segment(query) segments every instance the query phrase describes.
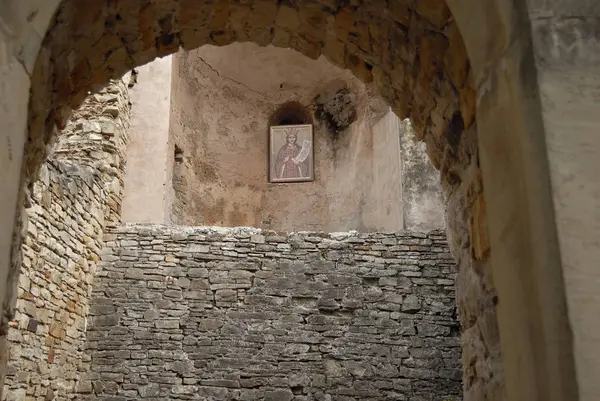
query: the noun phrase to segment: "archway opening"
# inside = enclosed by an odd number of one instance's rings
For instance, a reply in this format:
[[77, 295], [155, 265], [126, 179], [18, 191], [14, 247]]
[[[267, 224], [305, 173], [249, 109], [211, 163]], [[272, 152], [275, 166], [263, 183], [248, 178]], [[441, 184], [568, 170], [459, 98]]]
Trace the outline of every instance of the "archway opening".
[[[105, 33], [91, 32], [87, 39], [76, 45], [71, 41], [81, 36], [80, 25], [57, 23], [49, 36], [34, 73], [38, 86], [34, 85], [31, 106], [30, 140], [26, 163], [28, 172], [34, 172], [40, 163], [39, 152], [54, 133], [54, 125], [64, 127], [70, 107], [79, 103], [92, 85], [105, 83], [109, 77], [117, 77], [130, 68], [175, 50], [180, 46], [191, 48], [210, 42], [222, 45], [235, 41], [250, 40], [261, 44], [272, 43], [285, 47], [290, 46], [313, 58], [322, 53], [335, 62], [348, 68], [365, 82], [375, 81], [377, 89], [400, 116], [405, 117], [410, 111], [419, 136], [427, 141], [429, 153], [436, 167], [442, 170], [445, 185], [453, 189], [461, 185], [467, 188], [477, 188], [477, 173], [474, 182], [462, 182], [462, 170], [478, 164], [474, 153], [474, 94], [467, 79], [469, 68], [460, 36], [445, 4], [441, 4], [437, 13], [420, 14], [418, 8], [398, 9], [391, 13], [352, 6], [348, 9], [330, 10], [312, 3], [291, 7], [251, 6], [249, 10], [232, 4], [207, 14], [199, 8], [196, 14], [185, 8], [195, 8], [194, 4], [182, 3], [175, 19], [173, 9], [156, 7], [154, 3], [144, 10], [139, 27], [139, 40], [112, 40], [118, 37], [137, 34], [126, 29], [123, 21], [130, 21], [125, 11], [132, 12], [136, 7], [128, 9], [125, 2], [114, 9], [98, 2], [96, 12], [81, 14], [75, 1], [61, 5], [56, 21], [96, 19], [101, 14], [109, 29]], [[446, 146], [447, 123], [456, 115], [463, 117], [465, 130], [471, 128], [470, 143], [461, 142], [461, 148]], [[258, 19], [256, 30], [239, 21], [247, 21], [247, 11]], [[71, 56], [69, 67], [51, 63], [67, 53]], [[305, 23], [325, 35], [314, 38], [301, 26]], [[212, 33], [205, 35], [199, 28], [209, 19]], [[480, 242], [482, 255], [486, 255], [488, 244]], [[336, 16], [335, 28], [331, 26], [330, 12]], [[48, 92], [41, 82], [57, 88]], [[496, 354], [491, 352], [481, 358], [497, 358]], [[92, 51], [87, 40], [99, 44]], [[96, 52], [101, 49], [103, 53], [98, 59]], [[455, 47], [446, 58], [446, 50]], [[68, 43], [52, 38], [66, 38]], [[54, 80], [42, 79], [50, 75]], [[274, 29], [261, 29], [272, 25]]]
[[[52, 327], [52, 352], [69, 367], [80, 353], [68, 354], [71, 344], [80, 344], [90, 368], [78, 371], [79, 380], [64, 371], [65, 389], [50, 388], [62, 397], [65, 391], [102, 396], [127, 389], [124, 384], [136, 379], [125, 374], [122, 381], [109, 381], [105, 387], [94, 386], [94, 371], [103, 371], [117, 361], [122, 367], [143, 364], [144, 358], [163, 359], [167, 367], [174, 361], [157, 351], [166, 345], [165, 336], [228, 343], [228, 316], [239, 316], [230, 323], [250, 330], [256, 313], [264, 313], [267, 325], [276, 327], [308, 306], [307, 322], [290, 326], [286, 346], [300, 359], [296, 369], [273, 369], [290, 357], [283, 352], [276, 361], [249, 361], [268, 348], [284, 345], [281, 335], [263, 342], [249, 338], [249, 360], [231, 373], [245, 394], [258, 391], [245, 387], [243, 379], [254, 377], [250, 366], [257, 365], [274, 380], [293, 381], [302, 370], [315, 369], [315, 375], [351, 379], [357, 362], [375, 379], [387, 380], [379, 365], [389, 365], [391, 379], [408, 379], [420, 365], [427, 365], [433, 385], [418, 377], [402, 394], [422, 395], [433, 392], [442, 397], [460, 397], [458, 330], [453, 293], [454, 269], [442, 231], [410, 232], [393, 225], [391, 207], [402, 204], [401, 191], [378, 198], [394, 185], [401, 186], [402, 177], [368, 169], [379, 159], [400, 164], [400, 136], [412, 136], [384, 102], [351, 75], [323, 61], [304, 60], [306, 76], [291, 78], [273, 71], [275, 95], [256, 85], [257, 77], [245, 82], [229, 65], [236, 63], [221, 54], [270, 54], [271, 62], [279, 51], [293, 65], [306, 58], [296, 59], [280, 49], [241, 45], [209, 49], [195, 58], [192, 53], [175, 55], [174, 72], [166, 72], [163, 60], [142, 67], [105, 87], [99, 94], [88, 97], [67, 124], [48, 165], [44, 164], [44, 179], [34, 184], [34, 212], [30, 209], [30, 223], [44, 235], [53, 236], [45, 227], [61, 225], [45, 210], [73, 209], [73, 217], [95, 242], [86, 252], [98, 252], [99, 264], [89, 260], [87, 277], [74, 291], [92, 294], [88, 300], [80, 299], [83, 308], [72, 311], [74, 343], [66, 342], [67, 332], [60, 328], [60, 315], [30, 317], [25, 297], [18, 300], [17, 333], [27, 332], [32, 346], [42, 339], [43, 327]], [[240, 150], [266, 160], [264, 127], [271, 124], [298, 123], [315, 127], [319, 188], [323, 191], [346, 189], [324, 201], [298, 183], [286, 184], [292, 194], [293, 208], [282, 213], [289, 220], [242, 224], [236, 221], [244, 212], [238, 177], [252, 170], [248, 163], [237, 156]], [[140, 214], [147, 206], [139, 200], [158, 193], [150, 186], [164, 187], [155, 174], [153, 183], [145, 180], [154, 169], [148, 162], [166, 159], [172, 153], [173, 184], [189, 182], [191, 188], [207, 188], [206, 174], [198, 184], [176, 171], [183, 165], [197, 165], [195, 172], [210, 165], [224, 198], [234, 201], [230, 222], [216, 224], [233, 228], [185, 227], [169, 225], [119, 224], [119, 206]], [[330, 318], [354, 331], [366, 324], [385, 347], [396, 347], [395, 342], [420, 335], [424, 346], [399, 349], [397, 356], [383, 354], [369, 362], [362, 361], [371, 351], [359, 352], [361, 340], [340, 333], [324, 337], [312, 322]], [[313, 397], [342, 391], [387, 398], [395, 393], [386, 386], [363, 391], [355, 380], [338, 386], [320, 385], [310, 376], [298, 385], [264, 387], [258, 392]], [[220, 369], [196, 369], [200, 357], [183, 341], [169, 343], [183, 353], [175, 359], [198, 381], [222, 380]], [[75, 171], [84, 165], [101, 174], [100, 193], [87, 193], [76, 175], [62, 174], [64, 165]], [[121, 350], [146, 348], [123, 359], [115, 353], [109, 362], [103, 356], [112, 347], [105, 341], [112, 329], [123, 332]], [[310, 332], [320, 349], [334, 340], [333, 351], [317, 351], [325, 362], [315, 366], [304, 358], [318, 349], [307, 348], [301, 339], [302, 332]], [[388, 232], [366, 226], [369, 217], [360, 207], [377, 209], [388, 203], [388, 211], [377, 224], [387, 224]], [[147, 381], [159, 391], [175, 392], [174, 383], [161, 383], [161, 378], [176, 374], [168, 369], [146, 374]], [[340, 276], [324, 281], [298, 267], [287, 266], [288, 257], [313, 267], [323, 264], [323, 274]], [[276, 205], [267, 214], [274, 215], [285, 199], [258, 169], [257, 183], [262, 181]], [[223, 262], [210, 266], [207, 277], [196, 277], [189, 265], [217, 257]], [[50, 187], [47, 181], [78, 190], [64, 197], [59, 189], [48, 202], [39, 195]], [[140, 197], [128, 199], [128, 170], [134, 173], [137, 163]], [[256, 285], [256, 257], [265, 258], [258, 265], [272, 269], [274, 279]], [[313, 289], [281, 292], [275, 284], [291, 274], [294, 285]], [[191, 317], [200, 313], [215, 323], [216, 338]], [[295, 252], [298, 246], [308, 249], [316, 243], [323, 253], [318, 259]], [[31, 234], [23, 251], [41, 248], [56, 252], [52, 245], [41, 244]], [[278, 294], [287, 308], [255, 296], [264, 292]], [[336, 362], [335, 353], [345, 348], [357, 350], [344, 363]], [[227, 192], [225, 175], [237, 164], [243, 168], [232, 172], [238, 179]], [[82, 202], [92, 204], [92, 221], [77, 214]], [[7, 379], [11, 397], [23, 389], [11, 373]], [[172, 309], [163, 297], [181, 293], [180, 305]], [[338, 202], [319, 216], [315, 203]], [[196, 386], [201, 392], [215, 386], [226, 393], [228, 387], [218, 383]], [[313, 62], [330, 75], [327, 79], [310, 71]], [[360, 216], [359, 224], [342, 215], [330, 215], [336, 211]], [[222, 364], [233, 356], [227, 352], [210, 363]], [[304, 204], [313, 216], [292, 213]], [[146, 327], [143, 338], [137, 338], [132, 327]], [[334, 250], [344, 247], [346, 258], [340, 262]], [[107, 222], [102, 232], [93, 223], [93, 218]], [[225, 142], [222, 159], [210, 159]], [[38, 269], [24, 268], [27, 277], [37, 277]], [[107, 206], [112, 211], [101, 219], [96, 213]], [[421, 348], [438, 347], [435, 355], [422, 353]], [[372, 309], [382, 309], [380, 317], [365, 315]], [[11, 345], [26, 352], [30, 348], [14, 341]], [[415, 265], [400, 266], [404, 258], [412, 258]], [[148, 300], [143, 308], [136, 307], [139, 296]], [[157, 218], [153, 205], [146, 210], [149, 217]], [[327, 111], [329, 117], [320, 116], [309, 108]], [[226, 125], [227, 115], [243, 116], [231, 119], [232, 128]], [[239, 265], [233, 270], [228, 268], [234, 256]], [[149, 337], [157, 340], [155, 345], [142, 345]], [[330, 118], [337, 118], [336, 131], [332, 132]], [[287, 236], [257, 227], [290, 232]], [[426, 158], [413, 150], [405, 156]], [[367, 297], [369, 291], [381, 291], [381, 296]], [[165, 78], [173, 82], [173, 88], [163, 87]], [[317, 84], [298, 85], [311, 77]], [[269, 329], [256, 330], [256, 335], [268, 335]], [[427, 281], [410, 274], [422, 275], [427, 268]], [[152, 273], [139, 270], [148, 263]], [[387, 336], [389, 330], [398, 331], [395, 338]], [[352, 200], [341, 207], [337, 199]], [[171, 100], [160, 109], [168, 92]], [[288, 88], [281, 92], [281, 81], [286, 81]], [[161, 123], [168, 110], [169, 124]], [[191, 80], [186, 70], [201, 78]], [[220, 244], [231, 237], [235, 244]], [[59, 294], [70, 298], [71, 289]], [[208, 192], [198, 197], [206, 203]], [[258, 228], [234, 228], [240, 224]], [[167, 244], [159, 251], [156, 242]], [[377, 277], [386, 268], [386, 278]], [[73, 235], [76, 244], [85, 242]], [[239, 64], [252, 65], [247, 58]], [[295, 301], [302, 295], [307, 303]], [[377, 254], [386, 258], [368, 259]], [[248, 129], [236, 129], [240, 123]], [[226, 347], [236, 350], [233, 342]]]

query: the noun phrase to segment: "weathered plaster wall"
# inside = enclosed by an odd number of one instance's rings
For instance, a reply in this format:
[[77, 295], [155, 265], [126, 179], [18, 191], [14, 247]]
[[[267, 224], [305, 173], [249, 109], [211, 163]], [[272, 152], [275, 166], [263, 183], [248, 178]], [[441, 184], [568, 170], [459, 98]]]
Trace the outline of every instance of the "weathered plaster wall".
[[108, 198], [102, 201], [107, 202], [109, 214], [105, 216], [107, 221], [117, 222], [121, 220], [125, 168], [126, 164], [126, 151], [129, 141], [130, 115], [130, 94], [131, 76], [128, 72], [120, 79], [111, 81], [97, 93], [89, 95], [85, 101], [72, 115], [66, 126], [60, 133], [51, 151], [49, 159], [82, 166], [88, 166], [97, 171], [102, 175]]
[[[195, 51], [179, 53], [175, 57], [171, 134], [178, 153], [173, 172], [173, 186], [176, 198], [173, 204], [173, 220], [185, 224], [214, 224], [226, 226], [244, 225], [290, 231], [305, 229], [331, 231], [351, 229], [369, 230], [399, 229], [391, 223], [402, 221], [400, 202], [389, 203], [381, 212], [376, 206], [371, 195], [377, 153], [373, 144], [374, 138], [373, 127], [390, 109], [347, 71], [342, 71], [323, 59], [311, 60], [290, 49], [262, 48], [252, 44], [233, 44], [223, 48], [207, 46]], [[315, 182], [288, 184], [269, 184], [267, 180], [268, 121], [280, 105], [293, 100], [305, 105], [314, 122], [315, 154]], [[335, 134], [313, 114], [316, 96], [346, 87], [354, 95], [357, 112], [356, 121], [340, 133]], [[377, 190], [397, 195], [401, 181], [397, 169], [379, 169], [378, 183], [388, 182], [388, 186]], [[398, 149], [397, 138], [393, 136], [380, 136], [379, 149], [387, 146]], [[398, 164], [399, 152], [388, 152], [386, 162], [393, 166]]]
[[121, 203], [125, 148], [129, 123], [129, 100], [128, 91], [129, 75], [120, 80], [114, 81], [98, 93], [91, 95], [75, 113], [59, 137], [47, 162], [42, 166], [39, 178], [30, 188], [24, 211], [26, 233], [21, 250], [23, 257], [21, 264], [15, 314], [8, 331], [9, 353], [4, 395], [8, 401], [35, 400], [72, 399], [83, 367], [83, 348], [89, 297], [92, 290], [92, 283], [102, 244], [104, 227], [107, 222], [118, 222], [121, 211]]
[[[407, 206], [403, 203], [402, 173], [403, 169], [400, 150], [399, 119], [393, 112], [389, 111], [382, 119], [373, 126], [372, 155], [372, 174], [366, 206], [363, 210], [363, 217], [366, 227], [377, 225], [380, 231], [394, 231], [404, 227], [404, 210]], [[438, 177], [437, 185], [441, 188]]]
[[167, 205], [167, 192], [171, 185], [168, 179], [171, 160], [169, 156], [169, 125], [171, 82], [171, 56], [153, 61], [136, 69], [135, 74], [136, 85], [131, 89], [131, 97], [132, 107], [130, 128], [128, 133], [129, 141], [127, 148], [122, 220], [128, 222], [166, 223]]
[[428, 157], [425, 144], [416, 138], [409, 120], [399, 121], [400, 153], [402, 192], [401, 200], [403, 208], [403, 228], [411, 230], [427, 231], [444, 227], [445, 208], [442, 190], [440, 183], [440, 172], [435, 169]]
[[[551, 29], [536, 25], [540, 41], [554, 43], [552, 51], [544, 51], [539, 54], [542, 64], [539, 76], [543, 110], [546, 121], [548, 148], [553, 195], [570, 319], [572, 323], [578, 378], [581, 387], [580, 394], [582, 400], [595, 400], [600, 393], [600, 381], [597, 374], [600, 363], [600, 326], [595, 318], [600, 304], [600, 206], [600, 185], [598, 159], [600, 148], [600, 12], [597, 4], [590, 1], [588, 6], [595, 11], [595, 19], [575, 18], [553, 25]], [[582, 65], [575, 67], [575, 60], [580, 61]], [[577, 45], [573, 45], [572, 38], [577, 38]], [[547, 65], [559, 61], [556, 66]]]
[[460, 400], [459, 342], [454, 299], [454, 266], [443, 232], [420, 233], [372, 234], [341, 233], [329, 235], [306, 233], [281, 236], [273, 232], [254, 229], [190, 228], [173, 226], [127, 225], [110, 230], [105, 236], [106, 244], [94, 287], [86, 349], [90, 357], [91, 372], [80, 388], [92, 400], [136, 399], [229, 400], [436, 400]]

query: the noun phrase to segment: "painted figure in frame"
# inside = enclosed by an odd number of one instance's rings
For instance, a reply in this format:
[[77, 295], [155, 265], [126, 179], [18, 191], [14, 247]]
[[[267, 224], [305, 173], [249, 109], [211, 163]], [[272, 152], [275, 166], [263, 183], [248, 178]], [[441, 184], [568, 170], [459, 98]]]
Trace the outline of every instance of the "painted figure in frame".
[[[312, 133], [309, 126], [303, 126], [301, 127], [282, 127], [283, 131], [279, 130], [281, 136], [285, 135], [285, 141], [278, 149], [273, 165], [274, 181], [284, 182], [289, 181], [304, 181], [312, 179], [312, 173], [310, 164], [311, 160], [312, 141], [309, 135]], [[300, 140], [299, 134], [307, 138]], [[276, 155], [272, 154], [272, 157]]]
[[297, 142], [297, 134], [293, 128], [286, 129], [286, 142], [279, 150], [275, 164], [275, 170], [278, 178], [297, 178], [308, 177], [308, 161], [306, 157], [301, 162], [298, 157], [301, 152], [302, 148]]

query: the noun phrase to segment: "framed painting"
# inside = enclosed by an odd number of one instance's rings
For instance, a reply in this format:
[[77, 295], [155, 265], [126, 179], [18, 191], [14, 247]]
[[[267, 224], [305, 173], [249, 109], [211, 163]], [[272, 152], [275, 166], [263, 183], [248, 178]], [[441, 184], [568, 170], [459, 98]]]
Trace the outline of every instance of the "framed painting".
[[309, 124], [303, 125], [293, 125], [271, 126], [269, 142], [270, 146], [269, 157], [269, 181], [273, 183], [298, 182], [314, 181], [313, 136], [313, 127]]

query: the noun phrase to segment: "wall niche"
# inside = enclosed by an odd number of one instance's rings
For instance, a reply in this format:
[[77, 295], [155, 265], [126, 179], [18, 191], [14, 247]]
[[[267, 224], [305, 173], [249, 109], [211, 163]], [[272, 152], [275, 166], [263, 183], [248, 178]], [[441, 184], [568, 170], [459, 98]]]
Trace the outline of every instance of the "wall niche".
[[314, 180], [314, 146], [313, 127], [308, 109], [295, 101], [290, 101], [279, 107], [270, 119], [269, 132], [268, 164], [269, 168], [268, 174], [269, 182], [274, 183], [305, 182]]

